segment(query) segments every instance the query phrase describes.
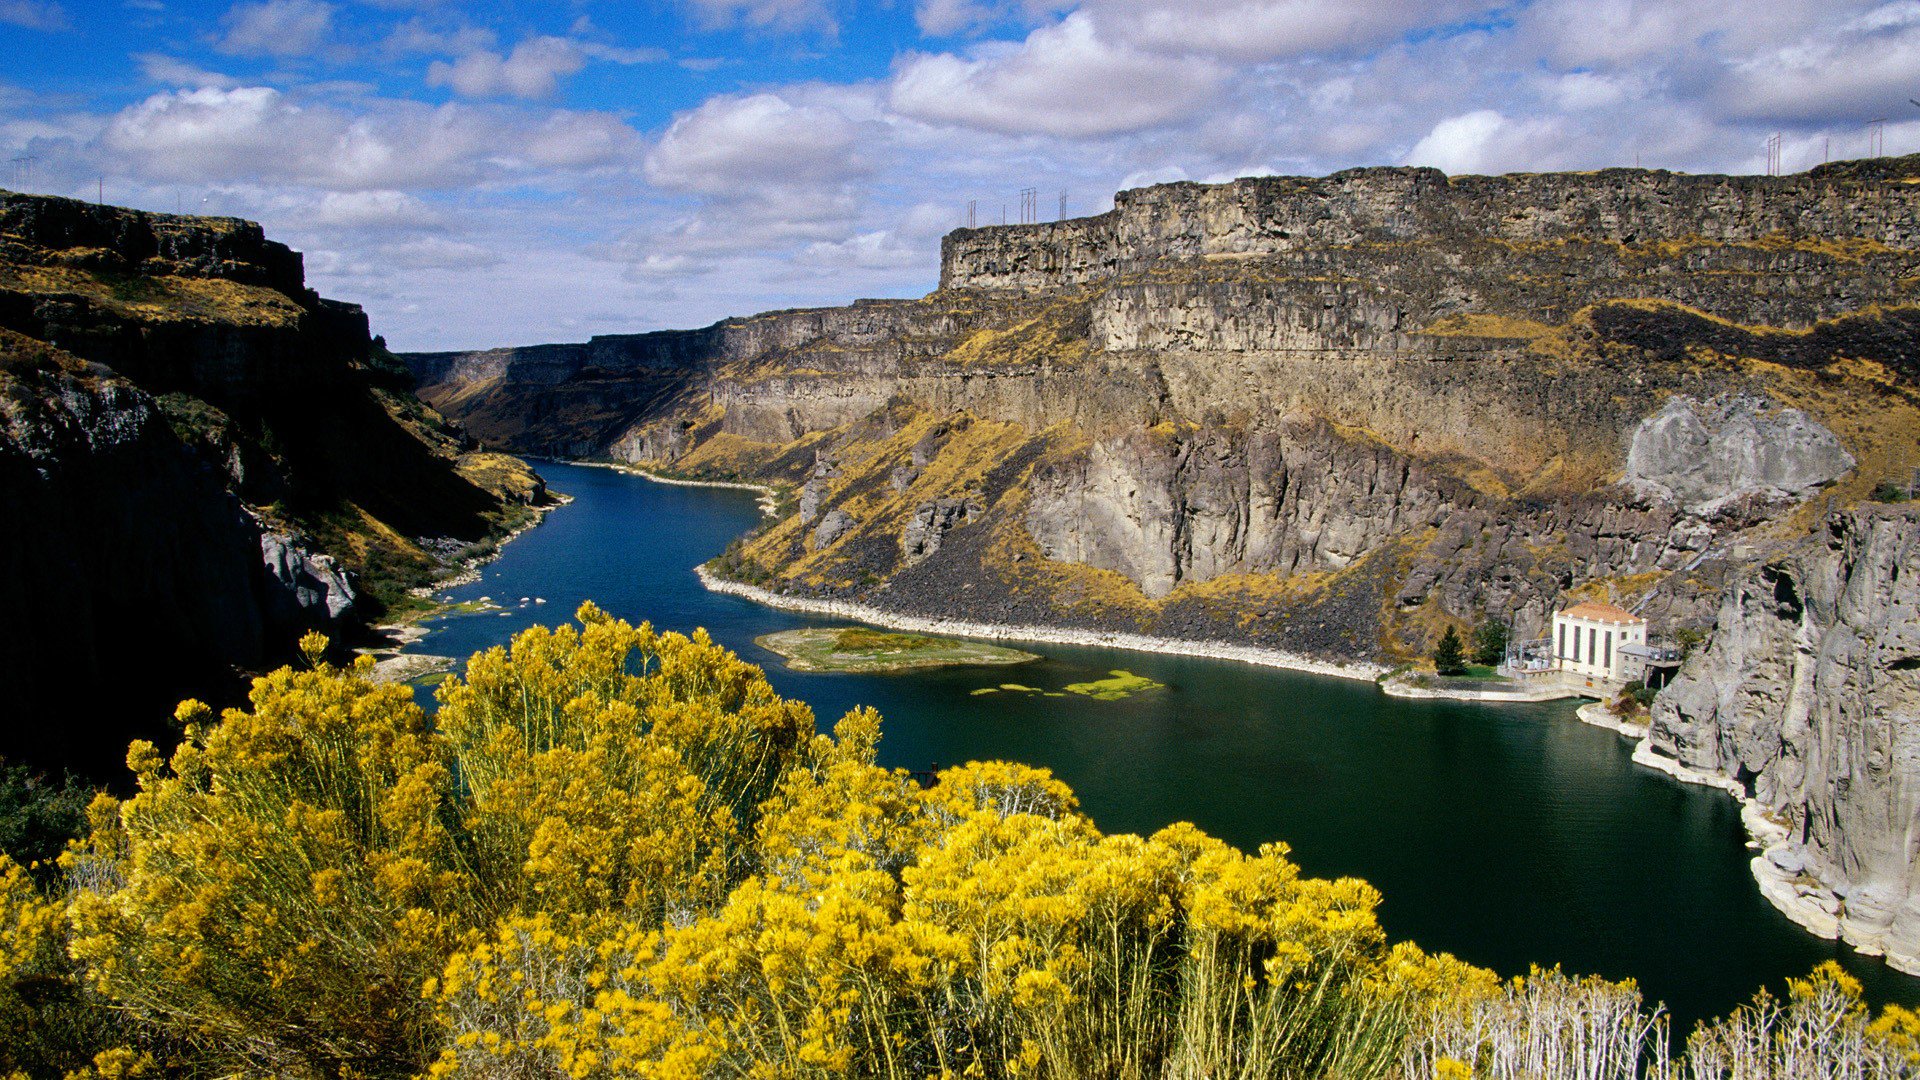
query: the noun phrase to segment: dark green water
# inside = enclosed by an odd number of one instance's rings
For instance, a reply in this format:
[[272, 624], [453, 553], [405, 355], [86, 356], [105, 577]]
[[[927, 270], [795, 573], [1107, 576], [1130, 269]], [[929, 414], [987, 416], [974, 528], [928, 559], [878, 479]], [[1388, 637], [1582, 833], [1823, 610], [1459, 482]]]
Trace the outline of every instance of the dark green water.
[[[1070, 784], [1103, 830], [1145, 832], [1185, 819], [1241, 847], [1283, 841], [1309, 874], [1363, 876], [1385, 894], [1380, 914], [1390, 934], [1514, 975], [1535, 963], [1636, 980], [1685, 1027], [1833, 957], [1863, 980], [1873, 1001], [1920, 1002], [1920, 982], [1797, 929], [1762, 900], [1749, 873], [1737, 805], [1722, 793], [1678, 783], [1629, 761], [1629, 742], [1574, 720], [1571, 704], [1483, 706], [1388, 699], [1370, 684], [1204, 659], [1063, 646], [1026, 646], [1047, 659], [1018, 669], [945, 669], [930, 673], [864, 676], [793, 673], [752, 643], [761, 633], [831, 623], [704, 591], [690, 570], [757, 521], [753, 497], [745, 492], [659, 485], [609, 470], [546, 464], [541, 472], [576, 501], [509, 546], [478, 582], [452, 591], [456, 600], [490, 596], [508, 612], [454, 617], [437, 624], [418, 650], [460, 656], [502, 642], [527, 625], [565, 620], [589, 597], [615, 615], [685, 632], [704, 625], [718, 641], [764, 667], [780, 692], [809, 701], [824, 728], [854, 705], [874, 705], [884, 716], [883, 762], [915, 768], [1002, 757], [1048, 767]], [[1124, 667], [1168, 685], [1120, 702], [968, 692], [1005, 681], [1050, 688], [1102, 675]]]

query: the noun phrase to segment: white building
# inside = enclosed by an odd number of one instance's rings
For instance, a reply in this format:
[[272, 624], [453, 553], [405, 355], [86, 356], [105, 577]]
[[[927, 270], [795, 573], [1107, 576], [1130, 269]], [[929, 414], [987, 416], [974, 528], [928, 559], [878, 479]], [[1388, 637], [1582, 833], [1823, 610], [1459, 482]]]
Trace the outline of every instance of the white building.
[[1558, 669], [1577, 678], [1585, 678], [1591, 686], [1596, 679], [1619, 683], [1629, 678], [1627, 646], [1638, 646], [1637, 652], [1646, 651], [1647, 621], [1610, 603], [1582, 602], [1553, 614], [1550, 642]]

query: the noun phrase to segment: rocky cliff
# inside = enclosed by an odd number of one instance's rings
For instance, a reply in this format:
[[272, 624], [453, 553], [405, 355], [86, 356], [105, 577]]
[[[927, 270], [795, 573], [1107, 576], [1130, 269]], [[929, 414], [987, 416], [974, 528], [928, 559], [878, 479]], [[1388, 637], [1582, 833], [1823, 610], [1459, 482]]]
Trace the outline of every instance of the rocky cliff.
[[1766, 847], [1753, 866], [1769, 900], [1814, 932], [1844, 939], [1911, 972], [1920, 973], [1920, 677], [1920, 510], [1876, 506], [1832, 515], [1821, 530], [1788, 553], [1743, 575], [1721, 600], [1709, 642], [1656, 702], [1651, 730], [1640, 754], [1728, 784], [1750, 800], [1749, 818]]
[[1672, 627], [1708, 620], [1721, 583], [1753, 557], [1810, 530], [1824, 501], [1855, 502], [1903, 464], [1919, 426], [1912, 382], [1919, 365], [1920, 159], [1841, 163], [1794, 177], [1691, 176], [1645, 171], [1451, 178], [1429, 169], [1384, 169], [1123, 191], [1107, 215], [1052, 224], [959, 230], [943, 242], [940, 290], [923, 299], [764, 314], [690, 332], [599, 338], [588, 344], [407, 357], [428, 400], [504, 448], [622, 459], [689, 475], [775, 481], [797, 493], [792, 513], [727, 556], [730, 572], [779, 589], [915, 612], [1253, 642], [1312, 656], [1385, 660], [1422, 653], [1445, 625], [1508, 617], [1530, 633], [1565, 593], [1612, 594]]
[[360, 309], [322, 299], [304, 286], [300, 256], [243, 221], [155, 215], [58, 199], [0, 193], [0, 500], [9, 510], [0, 538], [0, 678], [8, 687], [8, 719], [0, 725], [0, 755], [109, 775], [131, 734], [166, 738], [164, 719], [181, 695], [225, 696], [242, 674], [285, 658], [304, 629], [345, 630], [399, 598], [439, 563], [427, 548], [478, 543], [508, 525], [541, 495], [537, 477], [503, 456], [476, 451], [407, 393], [409, 377], [369, 334]]

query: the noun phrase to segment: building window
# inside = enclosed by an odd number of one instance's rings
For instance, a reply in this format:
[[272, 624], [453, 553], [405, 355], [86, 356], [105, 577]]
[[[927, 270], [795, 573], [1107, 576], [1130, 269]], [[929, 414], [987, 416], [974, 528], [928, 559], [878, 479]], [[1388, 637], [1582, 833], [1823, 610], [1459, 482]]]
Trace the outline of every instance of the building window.
[[1566, 626], [1563, 622], [1556, 626], [1557, 638], [1556, 656], [1562, 659], [1566, 659], [1567, 655], [1566, 650]]
[[1590, 666], [1596, 663], [1597, 651], [1597, 628], [1589, 627], [1587, 638], [1587, 662]]
[[1613, 633], [1609, 631], [1604, 634], [1604, 657], [1603, 666], [1610, 671], [1612, 670], [1612, 661]]

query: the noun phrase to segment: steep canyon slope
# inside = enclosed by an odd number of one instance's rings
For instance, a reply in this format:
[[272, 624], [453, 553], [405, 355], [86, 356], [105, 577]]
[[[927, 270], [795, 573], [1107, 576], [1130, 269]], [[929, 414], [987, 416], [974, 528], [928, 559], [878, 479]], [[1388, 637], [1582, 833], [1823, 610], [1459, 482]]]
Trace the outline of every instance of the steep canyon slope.
[[1920, 157], [1838, 163], [1790, 177], [1701, 176], [1619, 169], [1583, 174], [1448, 177], [1428, 169], [1377, 169], [1121, 192], [1112, 212], [1076, 221], [955, 231], [943, 243], [940, 289], [924, 298], [734, 318], [702, 330], [596, 338], [591, 343], [407, 356], [426, 399], [502, 449], [621, 460], [681, 476], [770, 482], [788, 491], [778, 519], [716, 560], [718, 573], [789, 596], [857, 601], [889, 612], [1260, 645], [1304, 657], [1389, 664], [1425, 653], [1443, 628], [1502, 618], [1530, 637], [1568, 597], [1609, 596], [1650, 616], [1657, 636], [1713, 630], [1660, 703], [1646, 753], [1702, 770], [1755, 798], [1771, 850], [1755, 867], [1775, 901], [1813, 927], [1920, 964], [1920, 903], [1913, 888], [1920, 774], [1911, 643], [1920, 518], [1873, 504], [1920, 459]]
[[374, 339], [359, 308], [322, 299], [304, 286], [301, 257], [244, 221], [146, 213], [61, 199], [0, 192], [0, 500], [9, 510], [0, 532], [0, 678], [8, 687], [7, 719], [0, 727], [0, 755], [110, 775], [132, 734], [168, 739], [163, 721], [181, 695], [225, 692], [240, 674], [289, 657], [294, 639], [307, 628], [338, 629], [378, 610], [439, 562], [415, 538], [449, 549], [479, 541], [503, 528], [541, 496], [538, 479], [512, 458], [476, 451], [408, 393], [408, 375]]
[[943, 244], [941, 289], [923, 299], [763, 314], [693, 331], [597, 338], [585, 344], [408, 356], [428, 401], [504, 449], [624, 460], [691, 475], [756, 479], [791, 486], [799, 496], [781, 521], [728, 556], [729, 572], [784, 591], [871, 602], [883, 608], [1259, 643], [1307, 655], [1387, 660], [1422, 651], [1444, 625], [1494, 616], [1531, 633], [1566, 592], [1610, 593], [1661, 620], [1704, 622], [1722, 581], [1744, 555], [1808, 532], [1826, 501], [1854, 502], [1906, 462], [1917, 426], [1912, 381], [1919, 363], [1920, 161], [1894, 159], [1839, 164], [1785, 179], [1639, 172], [1451, 178], [1429, 169], [1364, 169], [1319, 179], [1267, 178], [1122, 192], [1109, 214], [1057, 223], [955, 231]]

